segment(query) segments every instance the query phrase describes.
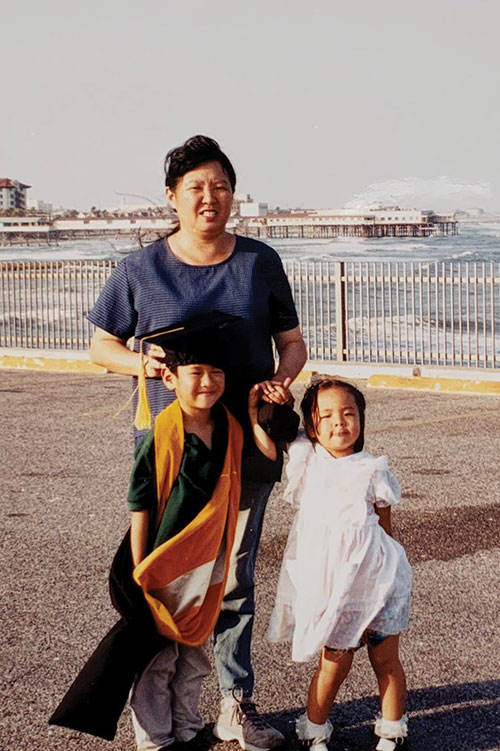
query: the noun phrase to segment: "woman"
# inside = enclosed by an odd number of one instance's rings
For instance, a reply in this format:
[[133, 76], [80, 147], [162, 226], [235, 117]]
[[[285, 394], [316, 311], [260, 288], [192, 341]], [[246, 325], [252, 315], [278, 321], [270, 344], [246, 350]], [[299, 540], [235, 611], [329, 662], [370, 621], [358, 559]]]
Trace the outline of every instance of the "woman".
[[[215, 653], [220, 686], [223, 696], [220, 715], [214, 731], [223, 740], [238, 740], [242, 748], [267, 749], [280, 745], [284, 741], [282, 734], [262, 721], [251, 700], [254, 678], [250, 658], [250, 642], [254, 611], [253, 572], [265, 508], [274, 480], [279, 479], [258, 463], [248, 430], [247, 407], [249, 389], [258, 383], [265, 399], [279, 403], [286, 401], [289, 386], [306, 362], [306, 352], [288, 283], [280, 259], [272, 249], [259, 241], [233, 235], [225, 230], [230, 215], [236, 179], [232, 165], [215, 141], [205, 136], [196, 136], [169, 152], [165, 161], [166, 197], [177, 214], [179, 226], [170, 236], [126, 257], [112, 274], [88, 317], [97, 327], [90, 349], [92, 361], [114, 372], [138, 376], [141, 366], [139, 338], [193, 314], [218, 310], [240, 316], [242, 320], [236, 338], [232, 329], [224, 401], [243, 426], [247, 435], [243, 467], [242, 495], [229, 583], [215, 634]], [[162, 366], [153, 349], [148, 353], [145, 366], [148, 399], [154, 417], [167, 405], [168, 393], [160, 378]], [[134, 352], [126, 347], [127, 340], [134, 336]], [[272, 346], [273, 340], [278, 354], [276, 371]]]

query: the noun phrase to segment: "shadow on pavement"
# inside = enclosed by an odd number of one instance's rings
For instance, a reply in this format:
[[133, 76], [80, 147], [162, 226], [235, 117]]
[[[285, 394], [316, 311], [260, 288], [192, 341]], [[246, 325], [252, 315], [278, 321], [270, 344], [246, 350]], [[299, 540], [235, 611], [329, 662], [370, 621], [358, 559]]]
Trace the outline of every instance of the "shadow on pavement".
[[[408, 691], [407, 708], [409, 716], [410, 751], [497, 751], [500, 747], [500, 680], [454, 685], [446, 685]], [[374, 748], [373, 721], [378, 709], [378, 697], [372, 696], [358, 700], [336, 704], [331, 718], [334, 725], [334, 732], [329, 744], [331, 751], [357, 751]], [[266, 715], [267, 720], [281, 730], [288, 740], [283, 749], [299, 749], [294, 730], [295, 719], [304, 710], [295, 708], [288, 711]], [[220, 747], [216, 742], [214, 749]]]

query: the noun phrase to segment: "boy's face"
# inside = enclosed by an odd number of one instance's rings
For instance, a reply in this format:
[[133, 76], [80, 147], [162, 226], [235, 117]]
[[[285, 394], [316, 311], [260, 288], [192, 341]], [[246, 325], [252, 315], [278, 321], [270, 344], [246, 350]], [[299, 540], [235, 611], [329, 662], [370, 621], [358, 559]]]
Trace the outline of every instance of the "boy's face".
[[210, 409], [222, 396], [225, 386], [225, 375], [222, 370], [210, 365], [200, 364], [178, 365], [175, 373], [167, 368], [164, 372], [163, 379], [166, 386], [175, 392], [182, 409], [187, 412], [193, 412]]

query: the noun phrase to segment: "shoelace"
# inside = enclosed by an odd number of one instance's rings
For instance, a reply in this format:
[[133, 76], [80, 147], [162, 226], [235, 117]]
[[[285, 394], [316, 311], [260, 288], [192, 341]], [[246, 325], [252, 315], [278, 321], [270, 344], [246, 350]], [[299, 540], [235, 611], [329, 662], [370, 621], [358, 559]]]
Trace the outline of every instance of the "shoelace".
[[255, 703], [248, 701], [238, 701], [235, 708], [238, 721], [241, 725], [246, 720], [247, 720], [258, 729], [263, 729], [267, 728], [267, 724], [261, 715], [257, 712]]

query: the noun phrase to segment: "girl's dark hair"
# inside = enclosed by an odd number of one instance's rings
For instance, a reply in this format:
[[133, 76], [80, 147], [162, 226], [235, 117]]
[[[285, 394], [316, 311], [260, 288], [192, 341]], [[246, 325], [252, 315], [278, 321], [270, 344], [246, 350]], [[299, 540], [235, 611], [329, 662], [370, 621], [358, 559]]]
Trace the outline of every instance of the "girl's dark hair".
[[301, 410], [303, 415], [304, 425], [308, 438], [313, 444], [317, 443], [315, 424], [315, 417], [317, 413], [318, 393], [331, 388], [337, 388], [342, 389], [352, 395], [358, 408], [360, 420], [360, 433], [356, 441], [353, 446], [354, 453], [360, 452], [363, 448], [364, 442], [365, 412], [366, 403], [363, 394], [352, 384], [332, 376], [325, 375], [315, 378], [307, 388], [301, 402]]
[[233, 194], [236, 186], [236, 175], [233, 167], [228, 157], [224, 154], [215, 140], [203, 135], [197, 135], [190, 138], [183, 144], [170, 150], [167, 155], [164, 162], [165, 178], [165, 186], [174, 190], [179, 180], [188, 172], [208, 162], [215, 161], [219, 163], [229, 179]]

